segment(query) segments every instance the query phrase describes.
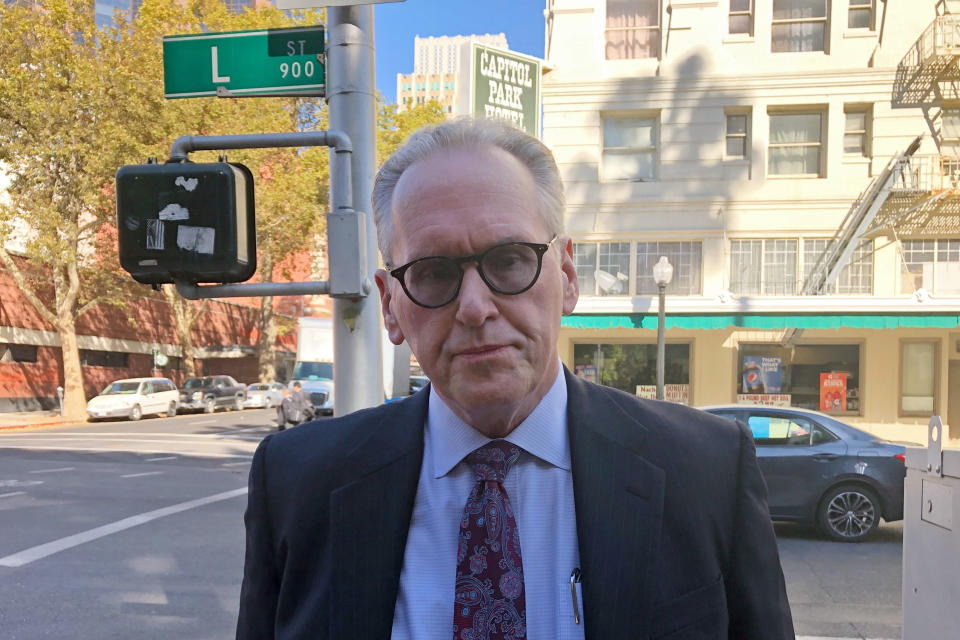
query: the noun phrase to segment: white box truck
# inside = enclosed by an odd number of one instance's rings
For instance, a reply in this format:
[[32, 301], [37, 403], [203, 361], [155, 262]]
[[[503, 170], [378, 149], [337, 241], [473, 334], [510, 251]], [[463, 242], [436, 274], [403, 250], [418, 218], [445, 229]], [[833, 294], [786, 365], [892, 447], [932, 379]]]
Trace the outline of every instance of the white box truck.
[[[318, 415], [333, 415], [335, 399], [333, 373], [334, 351], [333, 328], [333, 318], [301, 317], [298, 323], [297, 358], [289, 385], [291, 389], [294, 382], [300, 382], [302, 388], [308, 395]], [[384, 399], [393, 395], [393, 365], [394, 347], [384, 330], [382, 334], [383, 346], [383, 363]]]

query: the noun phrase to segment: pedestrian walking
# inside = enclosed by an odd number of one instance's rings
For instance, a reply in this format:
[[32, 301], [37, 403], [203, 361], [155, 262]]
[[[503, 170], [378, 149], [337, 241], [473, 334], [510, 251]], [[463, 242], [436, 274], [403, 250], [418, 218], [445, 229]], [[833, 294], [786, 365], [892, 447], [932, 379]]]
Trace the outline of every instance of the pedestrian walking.
[[293, 390], [285, 389], [283, 393], [283, 399], [277, 408], [277, 423], [278, 431], [284, 430], [288, 425], [295, 426], [311, 420], [316, 416], [312, 403], [299, 382], [293, 382]]

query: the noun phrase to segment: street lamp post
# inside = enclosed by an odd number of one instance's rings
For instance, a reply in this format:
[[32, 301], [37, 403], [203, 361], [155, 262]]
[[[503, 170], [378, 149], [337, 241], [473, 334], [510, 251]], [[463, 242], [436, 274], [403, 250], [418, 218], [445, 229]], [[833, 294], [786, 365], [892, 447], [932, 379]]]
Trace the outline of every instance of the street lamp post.
[[657, 382], [656, 399], [661, 400], [665, 399], [664, 386], [665, 364], [665, 292], [667, 285], [671, 282], [674, 269], [665, 256], [661, 256], [653, 268], [653, 278], [659, 289], [658, 322], [657, 349]]

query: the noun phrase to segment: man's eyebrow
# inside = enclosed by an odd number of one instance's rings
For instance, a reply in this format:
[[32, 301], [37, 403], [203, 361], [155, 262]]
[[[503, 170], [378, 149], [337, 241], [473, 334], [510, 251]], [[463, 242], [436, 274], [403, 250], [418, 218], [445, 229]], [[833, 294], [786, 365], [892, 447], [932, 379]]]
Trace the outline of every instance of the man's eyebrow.
[[[507, 237], [499, 239], [486, 245], [473, 253], [460, 253], [454, 254], [440, 251], [426, 252], [403, 263], [404, 264], [425, 258], [434, 257], [444, 257], [453, 259], [470, 255], [478, 255], [494, 247], [506, 244], [515, 243], [523, 243], [534, 242], [519, 236], [507, 236]], [[385, 266], [391, 268], [396, 268], [392, 263], [384, 262]]]

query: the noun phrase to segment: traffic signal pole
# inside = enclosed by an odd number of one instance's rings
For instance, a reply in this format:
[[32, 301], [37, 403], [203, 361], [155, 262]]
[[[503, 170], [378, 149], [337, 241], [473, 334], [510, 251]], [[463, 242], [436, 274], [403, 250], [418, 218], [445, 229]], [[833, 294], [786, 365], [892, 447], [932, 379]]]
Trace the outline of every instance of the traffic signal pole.
[[[373, 7], [369, 5], [328, 7], [327, 76], [327, 96], [330, 129], [345, 131], [352, 144], [352, 201], [357, 212], [363, 219], [361, 267], [371, 283], [378, 265], [378, 251], [370, 204], [376, 165], [376, 103], [374, 76], [374, 36]], [[334, 376], [336, 384], [335, 410], [338, 416], [383, 402], [383, 363], [380, 311], [376, 294], [356, 298], [334, 297]], [[328, 236], [328, 249], [331, 265], [335, 264], [336, 252], [346, 249], [336, 244], [332, 236]]]

